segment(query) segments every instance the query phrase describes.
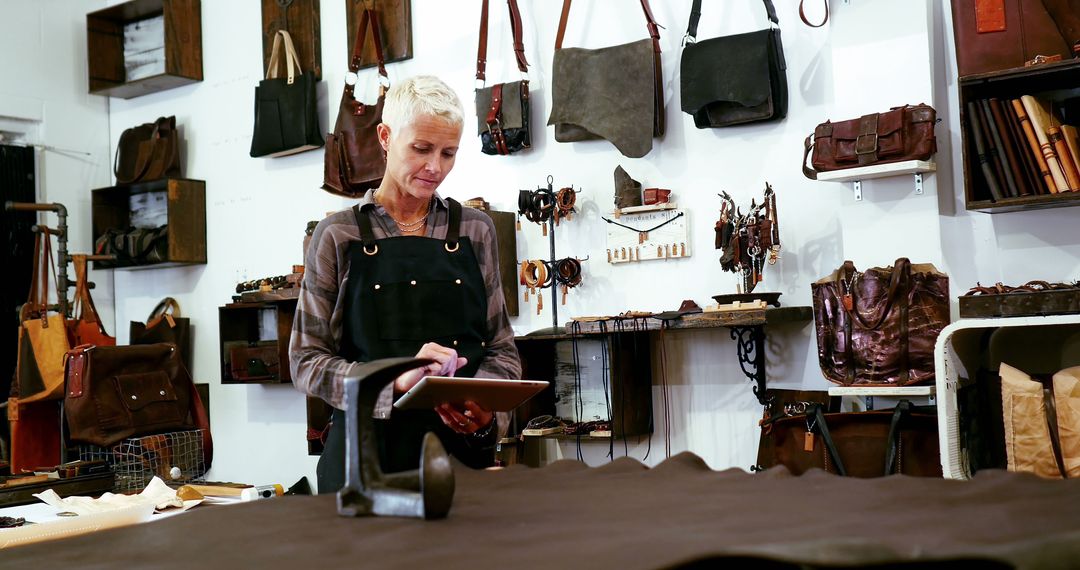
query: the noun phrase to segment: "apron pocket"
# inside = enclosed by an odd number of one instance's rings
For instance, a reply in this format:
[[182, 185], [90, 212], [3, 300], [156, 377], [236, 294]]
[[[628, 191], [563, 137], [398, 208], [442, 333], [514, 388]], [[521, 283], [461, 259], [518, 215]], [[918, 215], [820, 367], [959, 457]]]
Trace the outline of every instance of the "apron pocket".
[[407, 282], [380, 285], [374, 292], [379, 332], [382, 339], [391, 340], [428, 341], [462, 335], [466, 329], [463, 303], [464, 297], [464, 286], [451, 281]]

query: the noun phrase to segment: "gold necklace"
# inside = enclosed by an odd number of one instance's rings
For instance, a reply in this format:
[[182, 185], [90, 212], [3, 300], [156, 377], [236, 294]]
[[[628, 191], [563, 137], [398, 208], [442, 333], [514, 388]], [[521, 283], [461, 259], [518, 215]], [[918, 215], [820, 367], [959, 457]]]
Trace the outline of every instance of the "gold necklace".
[[377, 197], [378, 190], [376, 190], [372, 197], [374, 202], [379, 205], [383, 206], [388, 216], [390, 216], [402, 233], [410, 233], [418, 231], [426, 224], [427, 218], [430, 212], [430, 201], [428, 202], [427, 207], [422, 215], [416, 220], [412, 222], [403, 223], [393, 216], [385, 206]]

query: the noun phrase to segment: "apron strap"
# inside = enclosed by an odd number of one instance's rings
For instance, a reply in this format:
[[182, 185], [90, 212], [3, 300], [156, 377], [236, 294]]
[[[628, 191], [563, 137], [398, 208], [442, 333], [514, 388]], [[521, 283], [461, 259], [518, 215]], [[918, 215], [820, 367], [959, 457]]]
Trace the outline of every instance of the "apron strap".
[[360, 212], [359, 205], [354, 205], [352, 208], [357, 225], [359, 229], [360, 237], [366, 251], [376, 247], [376, 241], [369, 216]]
[[456, 251], [460, 233], [460, 226], [462, 214], [462, 205], [453, 198], [447, 198], [449, 209], [449, 222], [446, 237], [446, 246], [449, 251]]

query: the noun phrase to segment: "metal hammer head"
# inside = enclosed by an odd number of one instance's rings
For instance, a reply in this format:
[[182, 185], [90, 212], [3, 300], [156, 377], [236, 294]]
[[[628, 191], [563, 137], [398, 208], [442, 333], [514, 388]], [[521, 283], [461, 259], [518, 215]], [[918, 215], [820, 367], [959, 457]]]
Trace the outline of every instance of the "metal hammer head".
[[387, 475], [383, 473], [379, 464], [378, 448], [375, 439], [373, 419], [375, 404], [382, 389], [402, 373], [430, 363], [429, 359], [405, 358], [389, 358], [355, 365], [345, 378], [346, 404], [346, 429], [345, 486], [337, 493], [338, 513], [344, 516], [399, 516], [431, 519], [444, 518], [450, 509], [454, 491], [454, 477], [448, 454], [436, 435], [427, 432], [424, 439], [419, 470]]

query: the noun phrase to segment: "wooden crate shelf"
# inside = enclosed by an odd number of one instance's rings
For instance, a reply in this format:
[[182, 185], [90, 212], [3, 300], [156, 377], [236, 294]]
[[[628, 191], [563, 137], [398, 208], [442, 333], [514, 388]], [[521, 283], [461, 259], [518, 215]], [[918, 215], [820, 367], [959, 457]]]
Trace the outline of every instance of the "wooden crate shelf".
[[166, 259], [161, 262], [142, 264], [126, 264], [122, 262], [94, 262], [94, 269], [142, 269], [207, 263], [206, 230], [205, 181], [171, 178], [142, 183], [108, 187], [93, 190], [91, 200], [92, 244], [108, 230], [131, 227], [131, 196], [143, 193], [163, 193], [167, 200], [168, 246]]

